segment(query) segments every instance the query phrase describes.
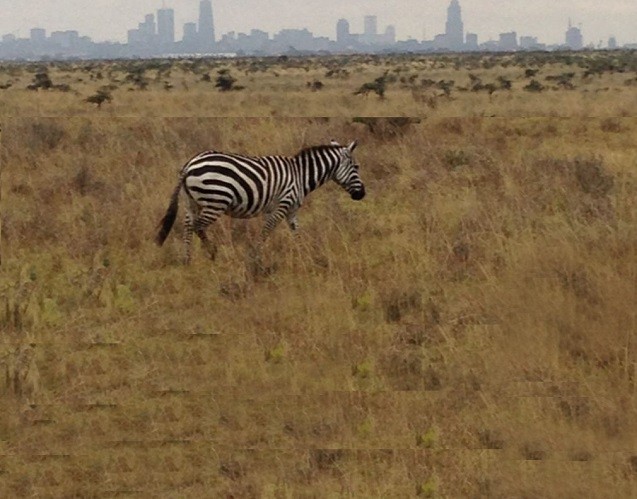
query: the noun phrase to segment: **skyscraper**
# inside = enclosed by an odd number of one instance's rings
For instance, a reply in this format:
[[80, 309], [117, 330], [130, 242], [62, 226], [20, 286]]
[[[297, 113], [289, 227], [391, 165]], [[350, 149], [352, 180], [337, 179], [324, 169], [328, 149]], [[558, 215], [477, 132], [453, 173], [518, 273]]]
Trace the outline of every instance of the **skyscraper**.
[[478, 50], [479, 46], [478, 45], [478, 35], [474, 33], [467, 33], [466, 36], [465, 50], [473, 51]]
[[565, 39], [566, 44], [570, 49], [575, 50], [579, 50], [583, 48], [583, 38], [581, 30], [578, 27], [572, 26], [570, 18], [569, 20], [568, 28], [566, 32]]
[[370, 45], [377, 45], [378, 41], [377, 16], [368, 15], [364, 17], [364, 32], [360, 39], [362, 43]]
[[166, 9], [164, 8], [157, 11], [158, 40], [162, 49], [170, 49], [174, 43], [175, 39], [174, 13], [174, 9]]
[[153, 14], [146, 14], [144, 23], [140, 23], [139, 28], [151, 41], [155, 37], [156, 33], [156, 26], [155, 19]]
[[386, 27], [384, 38], [384, 43], [390, 45], [392, 45], [396, 43], [396, 30], [394, 26], [390, 25]]
[[377, 16], [368, 15], [364, 17], [364, 35], [367, 37], [375, 37], [377, 34]]
[[198, 32], [199, 42], [199, 49], [203, 52], [208, 52], [212, 50], [215, 42], [215, 38], [213, 18], [212, 5], [210, 0], [201, 0], [199, 11], [199, 28]]
[[499, 50], [506, 51], [514, 51], [518, 49], [517, 32], [508, 32], [506, 33], [501, 33], [499, 36]]
[[337, 35], [337, 44], [341, 47], [345, 47], [349, 44], [351, 40], [350, 31], [350, 26], [349, 22], [345, 19], [340, 19], [337, 23], [336, 29]]
[[46, 30], [41, 28], [34, 28], [30, 30], [30, 40], [34, 43], [42, 43], [46, 42]]
[[452, 0], [448, 8], [448, 12], [446, 26], [446, 40], [447, 48], [453, 50], [462, 50], [464, 46], [464, 30], [461, 13], [461, 8], [458, 0]]

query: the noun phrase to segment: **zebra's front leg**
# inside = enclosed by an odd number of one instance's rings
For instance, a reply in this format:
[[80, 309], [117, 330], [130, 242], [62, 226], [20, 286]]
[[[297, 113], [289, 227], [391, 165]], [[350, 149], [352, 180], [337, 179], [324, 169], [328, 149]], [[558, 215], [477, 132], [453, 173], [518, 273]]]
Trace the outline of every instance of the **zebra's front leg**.
[[287, 220], [288, 225], [291, 231], [296, 235], [298, 235], [297, 231], [299, 227], [298, 219], [296, 213], [291, 213], [293, 214], [288, 215]]
[[252, 246], [251, 254], [250, 256], [252, 261], [253, 273], [256, 275], [261, 275], [266, 273], [266, 269], [264, 266], [261, 258], [262, 248], [267, 238], [280, 222], [287, 217], [286, 209], [280, 207], [279, 209], [266, 215], [265, 223], [262, 229], [260, 237], [256, 245]]
[[280, 209], [271, 213], [266, 216], [265, 223], [261, 232], [261, 236], [259, 242], [258, 247], [262, 246], [267, 238], [276, 227], [283, 219], [288, 217], [285, 209]]

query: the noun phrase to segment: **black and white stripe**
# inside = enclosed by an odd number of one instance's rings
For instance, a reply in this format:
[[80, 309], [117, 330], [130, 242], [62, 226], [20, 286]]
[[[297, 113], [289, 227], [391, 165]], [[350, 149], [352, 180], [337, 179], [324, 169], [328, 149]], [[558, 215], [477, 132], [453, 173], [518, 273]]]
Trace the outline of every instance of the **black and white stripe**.
[[206, 151], [194, 157], [183, 167], [178, 184], [173, 192], [167, 212], [161, 222], [156, 241], [161, 247], [167, 237], [176, 218], [180, 192], [184, 192], [188, 200], [184, 236], [186, 264], [190, 261], [190, 248], [193, 232], [201, 239], [211, 258], [215, 257], [216, 247], [207, 237], [204, 229], [224, 214], [237, 218], [249, 218], [262, 214], [266, 216], [262, 234], [262, 241], [284, 218], [293, 232], [298, 226], [296, 214], [304, 199], [308, 194], [328, 181], [333, 180], [350, 194], [353, 200], [361, 200], [365, 195], [365, 189], [358, 172], [358, 166], [352, 156], [358, 142], [354, 141], [345, 147], [335, 143], [307, 148], [292, 157], [278, 156], [251, 157], [212, 151]]

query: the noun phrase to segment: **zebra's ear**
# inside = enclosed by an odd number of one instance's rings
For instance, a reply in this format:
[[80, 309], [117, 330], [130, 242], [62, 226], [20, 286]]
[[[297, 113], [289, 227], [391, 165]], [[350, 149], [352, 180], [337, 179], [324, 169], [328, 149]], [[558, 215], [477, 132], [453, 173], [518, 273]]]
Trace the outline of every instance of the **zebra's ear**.
[[349, 144], [348, 149], [350, 153], [354, 151], [357, 145], [357, 140], [354, 140], [353, 142]]

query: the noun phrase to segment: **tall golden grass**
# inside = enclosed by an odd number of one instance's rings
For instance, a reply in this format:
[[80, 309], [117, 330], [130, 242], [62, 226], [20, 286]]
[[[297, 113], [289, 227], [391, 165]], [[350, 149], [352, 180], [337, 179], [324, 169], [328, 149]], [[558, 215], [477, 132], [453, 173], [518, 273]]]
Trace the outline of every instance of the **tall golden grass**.
[[[426, 497], [628, 497], [634, 495], [637, 469], [636, 429], [637, 237], [637, 120], [630, 118], [583, 118], [576, 109], [570, 119], [429, 116], [419, 122], [341, 118], [147, 118], [177, 109], [175, 102], [148, 91], [149, 100], [137, 99], [139, 117], [114, 117], [118, 98], [86, 117], [4, 119], [1, 141], [2, 197], [1, 347], [0, 493], [3, 497], [124, 495], [175, 497], [421, 496]], [[195, 153], [208, 148], [248, 154], [292, 154], [302, 147], [332, 140], [360, 139], [356, 154], [369, 196], [356, 204], [334, 184], [314, 192], [299, 212], [300, 236], [296, 238], [279, 226], [262, 250], [266, 273], [254, 274], [249, 250], [262, 221], [221, 219], [209, 232], [220, 244], [215, 263], [196, 245], [191, 267], [181, 265], [180, 226], [160, 250], [153, 243], [155, 228], [164, 211], [181, 165]], [[366, 105], [395, 105], [390, 89], [385, 102], [369, 97]], [[530, 110], [536, 96], [520, 91], [519, 97]], [[554, 102], [568, 102], [570, 93], [549, 93]], [[32, 105], [14, 95], [26, 111]], [[271, 104], [284, 98], [272, 91]], [[606, 96], [606, 109], [618, 104]]]

